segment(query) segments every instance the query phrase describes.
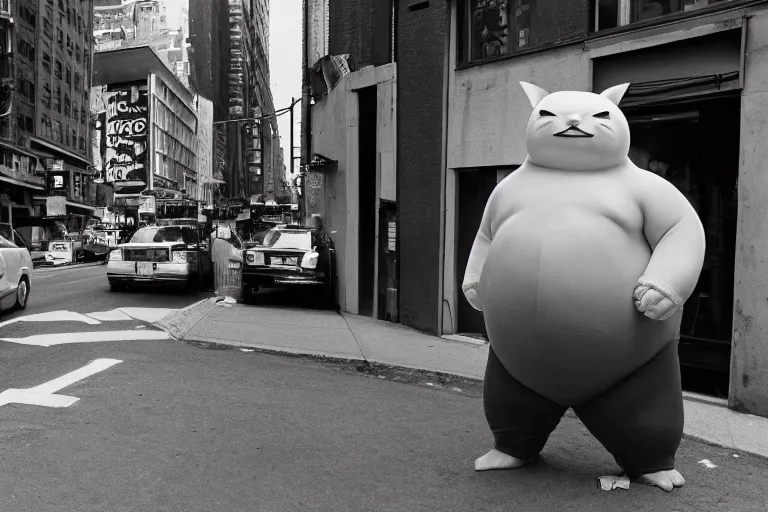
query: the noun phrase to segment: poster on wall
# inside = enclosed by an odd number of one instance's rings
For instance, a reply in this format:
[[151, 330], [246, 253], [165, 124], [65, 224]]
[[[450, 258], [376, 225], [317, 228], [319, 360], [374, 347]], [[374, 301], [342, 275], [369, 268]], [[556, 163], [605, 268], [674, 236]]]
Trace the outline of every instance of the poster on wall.
[[102, 94], [106, 104], [106, 112], [97, 117], [94, 138], [99, 141], [99, 155], [93, 159], [101, 164], [98, 168], [107, 182], [133, 182], [137, 185], [147, 185], [148, 118], [148, 92], [146, 84], [138, 85], [112, 86]]

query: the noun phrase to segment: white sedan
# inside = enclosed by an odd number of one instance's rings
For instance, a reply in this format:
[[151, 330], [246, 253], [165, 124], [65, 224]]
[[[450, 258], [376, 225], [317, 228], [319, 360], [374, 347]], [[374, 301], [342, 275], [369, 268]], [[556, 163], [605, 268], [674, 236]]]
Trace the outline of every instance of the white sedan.
[[[0, 234], [0, 310], [15, 309], [26, 309], [30, 291], [30, 274], [33, 267], [31, 256], [20, 237], [14, 232], [9, 234], [4, 232]], [[9, 236], [9, 240], [4, 234]]]

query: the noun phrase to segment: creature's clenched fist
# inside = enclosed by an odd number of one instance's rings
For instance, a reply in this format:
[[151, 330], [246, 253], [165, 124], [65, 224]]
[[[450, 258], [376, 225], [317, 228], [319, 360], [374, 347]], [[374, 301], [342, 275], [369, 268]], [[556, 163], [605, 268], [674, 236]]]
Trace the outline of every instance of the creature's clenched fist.
[[479, 296], [476, 289], [476, 284], [463, 287], [463, 291], [466, 298], [469, 303], [472, 307], [478, 311], [483, 311], [480, 305]]
[[662, 293], [646, 285], [637, 285], [633, 293], [634, 302], [637, 309], [647, 317], [656, 320], [665, 320], [670, 317], [679, 310], [678, 305], [668, 297]]

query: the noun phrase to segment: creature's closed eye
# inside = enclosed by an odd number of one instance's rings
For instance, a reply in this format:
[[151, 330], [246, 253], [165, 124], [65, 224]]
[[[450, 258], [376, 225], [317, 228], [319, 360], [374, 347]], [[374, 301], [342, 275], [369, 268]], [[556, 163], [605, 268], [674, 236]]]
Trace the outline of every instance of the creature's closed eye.
[[608, 111], [604, 111], [596, 114], [595, 113], [593, 117], [603, 119], [610, 119], [610, 114]]
[[550, 112], [546, 110], [540, 110], [539, 114], [540, 114], [541, 117], [545, 117], [552, 116], [552, 117], [556, 116], [555, 114]]

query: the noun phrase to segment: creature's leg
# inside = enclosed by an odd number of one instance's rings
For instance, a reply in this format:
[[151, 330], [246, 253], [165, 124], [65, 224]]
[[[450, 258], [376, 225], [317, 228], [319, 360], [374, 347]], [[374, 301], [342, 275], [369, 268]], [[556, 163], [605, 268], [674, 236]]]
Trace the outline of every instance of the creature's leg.
[[574, 409], [585, 425], [614, 457], [630, 479], [657, 486], [669, 491], [684, 484], [684, 478], [674, 469], [676, 452], [679, 446], [683, 431], [684, 416], [677, 342], [671, 342], [649, 362], [600, 396]]
[[520, 467], [534, 460], [542, 449], [565, 412], [566, 408], [548, 400], [516, 381], [507, 371], [497, 357], [490, 347], [485, 377], [483, 394], [485, 415], [495, 440], [495, 448], [475, 461], [475, 470], [506, 469]]

